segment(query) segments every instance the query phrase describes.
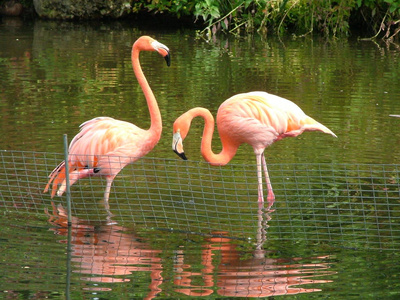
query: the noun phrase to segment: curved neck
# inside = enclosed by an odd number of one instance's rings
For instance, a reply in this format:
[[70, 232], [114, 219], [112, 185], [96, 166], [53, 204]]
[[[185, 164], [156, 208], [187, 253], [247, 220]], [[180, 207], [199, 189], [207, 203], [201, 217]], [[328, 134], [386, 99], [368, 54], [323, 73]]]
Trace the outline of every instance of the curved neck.
[[146, 99], [150, 115], [151, 125], [148, 131], [157, 136], [158, 136], [158, 140], [161, 136], [162, 128], [162, 120], [160, 111], [155, 97], [150, 87], [146, 78], [145, 77], [140, 65], [139, 56], [141, 49], [139, 49], [136, 43], [135, 43], [132, 49], [131, 57], [132, 65], [135, 75], [141, 87]]
[[205, 121], [205, 125], [202, 138], [201, 147], [201, 153], [204, 159], [212, 165], [225, 165], [233, 158], [237, 151], [238, 147], [229, 142], [229, 140], [221, 140], [222, 145], [222, 149], [219, 154], [215, 154], [212, 150], [212, 139], [214, 131], [214, 119], [211, 113], [207, 109], [201, 108], [196, 108], [192, 110], [191, 118], [193, 119], [198, 116], [202, 117]]

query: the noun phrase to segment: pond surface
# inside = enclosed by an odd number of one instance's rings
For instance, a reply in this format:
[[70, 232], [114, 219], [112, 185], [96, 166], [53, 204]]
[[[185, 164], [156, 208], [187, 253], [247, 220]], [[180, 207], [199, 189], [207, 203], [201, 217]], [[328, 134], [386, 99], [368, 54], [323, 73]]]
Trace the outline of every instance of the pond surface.
[[[334, 218], [337, 206], [342, 213], [358, 211], [348, 216], [355, 222], [371, 221], [366, 216], [374, 215], [380, 230], [366, 237], [372, 240], [379, 234], [384, 235], [398, 247], [400, 217], [399, 206], [400, 119], [388, 117], [400, 113], [400, 50], [398, 46], [348, 40], [338, 40], [246, 37], [238, 38], [222, 36], [210, 41], [197, 38], [194, 31], [144, 28], [128, 22], [93, 23], [23, 22], [18, 19], [3, 19], [0, 25], [0, 150], [55, 153], [63, 152], [63, 133], [72, 139], [82, 122], [98, 116], [108, 116], [132, 122], [145, 129], [150, 125], [146, 103], [132, 70], [130, 55], [132, 43], [141, 35], [150, 35], [170, 48], [172, 61], [169, 69], [158, 55], [146, 52], [141, 55], [142, 67], [158, 101], [163, 119], [163, 134], [160, 142], [149, 155], [153, 160], [162, 159], [171, 164], [180, 164], [171, 150], [172, 124], [176, 117], [192, 107], [203, 106], [215, 114], [220, 104], [234, 94], [250, 91], [266, 91], [294, 101], [308, 114], [331, 129], [339, 138], [313, 132], [276, 143], [265, 151], [277, 197], [275, 216], [253, 213], [254, 220], [266, 223], [272, 218], [268, 226], [259, 226], [252, 240], [226, 238], [231, 235], [221, 226], [214, 236], [190, 234], [177, 223], [174, 231], [161, 231], [146, 227], [137, 228], [128, 222], [111, 225], [74, 213], [71, 230], [66, 225], [66, 205], [58, 197], [51, 205], [49, 196], [44, 208], [34, 214], [13, 211], [19, 204], [8, 202], [3, 181], [0, 206], [2, 234], [0, 240], [0, 298], [13, 299], [88, 299], [217, 298], [281, 296], [290, 299], [396, 299], [400, 295], [398, 252], [389, 250], [350, 249], [343, 245], [319, 239], [289, 241], [269, 238], [275, 234], [286, 235], [280, 220], [291, 222], [301, 236], [309, 212], [316, 228], [307, 233], [322, 236], [326, 230], [332, 235], [345, 230], [331, 231], [336, 222], [318, 223], [318, 201], [322, 196], [325, 214]], [[203, 122], [196, 119], [185, 143], [186, 154], [194, 166], [199, 162], [199, 179], [216, 174], [202, 174], [202, 158], [199, 151]], [[240, 172], [249, 173], [243, 194], [255, 201], [256, 192], [247, 193], [247, 185], [255, 188], [255, 159], [251, 146], [243, 145], [231, 163], [248, 166]], [[319, 178], [316, 183], [301, 175], [317, 172], [322, 179], [323, 169], [329, 165], [331, 185]], [[127, 211], [132, 214], [147, 207], [144, 195], [139, 207], [120, 208], [120, 217]], [[358, 190], [348, 183], [357, 176], [355, 185], [378, 185], [380, 190]], [[376, 181], [369, 177], [380, 169], [387, 169], [391, 169]], [[297, 175], [294, 188], [285, 182], [291, 172]], [[288, 198], [298, 199], [290, 206], [294, 214], [281, 215], [289, 206]], [[55, 160], [46, 165], [46, 174], [59, 163]], [[368, 176], [364, 176], [365, 164], [374, 166]], [[192, 206], [185, 206], [186, 218], [190, 220]], [[222, 147], [215, 137], [213, 145], [216, 152]], [[385, 204], [387, 215], [376, 211]], [[306, 180], [309, 190], [300, 190]], [[197, 191], [195, 186], [191, 191], [194, 201]], [[89, 210], [90, 203], [78, 203]], [[121, 190], [120, 183], [115, 182], [115, 190]], [[392, 178], [391, 186], [387, 184], [386, 176]], [[122, 174], [127, 178], [133, 168]], [[216, 208], [230, 210], [222, 204]], [[293, 171], [293, 164], [301, 166]], [[312, 164], [304, 169], [301, 164]], [[347, 189], [340, 187], [345, 181]], [[171, 218], [167, 210], [165, 219]], [[73, 186], [75, 192], [81, 188]]]

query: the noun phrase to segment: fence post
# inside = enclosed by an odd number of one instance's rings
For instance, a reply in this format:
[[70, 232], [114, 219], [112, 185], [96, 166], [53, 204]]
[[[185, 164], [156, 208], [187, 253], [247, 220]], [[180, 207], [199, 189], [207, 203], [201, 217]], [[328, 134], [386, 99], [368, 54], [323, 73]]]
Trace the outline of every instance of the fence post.
[[71, 201], [70, 188], [69, 173], [68, 154], [68, 141], [67, 134], [64, 134], [64, 159], [65, 163], [66, 183], [66, 197], [67, 201], [68, 221], [68, 226], [71, 226], [72, 222], [71, 207]]

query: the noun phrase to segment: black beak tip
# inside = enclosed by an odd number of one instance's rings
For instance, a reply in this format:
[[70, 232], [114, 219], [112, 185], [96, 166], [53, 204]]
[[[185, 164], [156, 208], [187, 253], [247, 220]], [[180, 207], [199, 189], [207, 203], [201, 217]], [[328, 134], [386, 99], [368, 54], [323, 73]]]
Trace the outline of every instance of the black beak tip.
[[168, 68], [170, 66], [171, 62], [170, 54], [168, 53], [164, 58], [166, 61]]
[[174, 150], [174, 151], [178, 156], [184, 160], [187, 160], [187, 157], [186, 157], [184, 152], [180, 153], [178, 151]]

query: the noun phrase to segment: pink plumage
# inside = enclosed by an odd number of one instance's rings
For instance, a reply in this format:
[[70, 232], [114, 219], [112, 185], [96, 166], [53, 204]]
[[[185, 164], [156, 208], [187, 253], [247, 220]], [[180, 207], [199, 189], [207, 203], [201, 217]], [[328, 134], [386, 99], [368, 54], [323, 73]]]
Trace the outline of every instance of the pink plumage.
[[256, 155], [257, 165], [258, 191], [258, 198], [260, 205], [264, 202], [262, 183], [262, 169], [263, 169], [268, 190], [267, 200], [270, 208], [274, 202], [275, 197], [271, 185], [263, 150], [276, 141], [286, 137], [295, 137], [306, 131], [321, 131], [336, 137], [332, 131], [305, 114], [297, 105], [289, 100], [264, 92], [250, 92], [233, 96], [222, 103], [218, 110], [217, 117], [217, 126], [223, 148], [219, 154], [215, 154], [211, 148], [212, 137], [214, 130], [214, 118], [206, 108], [194, 108], [181, 115], [173, 124], [173, 150], [184, 159], [186, 159], [183, 149], [183, 141], [188, 133], [192, 119], [198, 116], [204, 118], [205, 124], [201, 146], [201, 152], [204, 159], [212, 165], [225, 165], [233, 158], [241, 144], [246, 143], [252, 146]]
[[[131, 123], [114, 119], [109, 117], [98, 117], [83, 123], [80, 127], [80, 131], [73, 139], [70, 143], [68, 161], [70, 173], [69, 179], [72, 186], [79, 179], [92, 176], [105, 176], [107, 183], [104, 196], [106, 208], [108, 208], [108, 202], [111, 185], [115, 177], [124, 167], [150, 152], [158, 142], [161, 136], [162, 126], [162, 120], [156, 99], [141, 69], [139, 59], [139, 53], [142, 51], [153, 51], [157, 52], [166, 59], [168, 67], [170, 63], [169, 48], [148, 36], [142, 36], [133, 44], [131, 56], [133, 70], [145, 96], [150, 113], [151, 125], [148, 130], [142, 129]], [[49, 176], [50, 178], [44, 190], [46, 193], [52, 184], [51, 196], [53, 197], [57, 190], [57, 195], [61, 196], [66, 189], [65, 162], [61, 162], [53, 171]]]

